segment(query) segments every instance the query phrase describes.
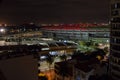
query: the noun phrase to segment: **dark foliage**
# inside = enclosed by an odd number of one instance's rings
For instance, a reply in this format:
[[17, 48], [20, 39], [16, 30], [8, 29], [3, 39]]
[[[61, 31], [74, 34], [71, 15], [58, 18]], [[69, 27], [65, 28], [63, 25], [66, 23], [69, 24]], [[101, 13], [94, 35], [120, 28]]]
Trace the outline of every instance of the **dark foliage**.
[[41, 76], [40, 75], [39, 80], [47, 80], [49, 79], [45, 76]]

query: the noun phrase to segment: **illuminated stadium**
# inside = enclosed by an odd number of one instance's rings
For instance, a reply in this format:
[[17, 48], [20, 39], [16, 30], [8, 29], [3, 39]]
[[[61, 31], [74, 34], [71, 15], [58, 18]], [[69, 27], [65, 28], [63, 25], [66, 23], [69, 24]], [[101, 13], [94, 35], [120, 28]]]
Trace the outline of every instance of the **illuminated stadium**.
[[56, 40], [75, 40], [73, 41], [80, 40], [89, 40], [94, 39], [92, 40], [99, 39], [105, 40], [109, 38], [109, 25], [107, 24], [97, 24], [83, 23], [85, 24], [81, 23], [79, 24], [62, 24], [46, 25], [42, 26], [43, 37], [50, 37]]

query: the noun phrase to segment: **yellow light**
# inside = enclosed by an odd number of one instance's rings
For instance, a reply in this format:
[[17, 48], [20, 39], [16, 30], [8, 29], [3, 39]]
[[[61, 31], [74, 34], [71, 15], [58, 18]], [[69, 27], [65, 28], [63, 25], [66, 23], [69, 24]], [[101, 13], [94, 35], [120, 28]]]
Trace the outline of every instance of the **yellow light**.
[[99, 56], [95, 57], [99, 60], [101, 60], [101, 56], [97, 55]]
[[43, 73], [39, 73], [38, 76], [45, 76], [45, 74]]

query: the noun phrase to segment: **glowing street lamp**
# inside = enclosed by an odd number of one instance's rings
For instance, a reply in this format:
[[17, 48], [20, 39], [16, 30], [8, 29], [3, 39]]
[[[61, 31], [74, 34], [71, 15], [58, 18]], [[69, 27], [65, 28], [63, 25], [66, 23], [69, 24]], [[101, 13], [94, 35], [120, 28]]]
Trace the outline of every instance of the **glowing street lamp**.
[[0, 28], [0, 32], [4, 33], [5, 31], [6, 30], [2, 28], [1, 30]]

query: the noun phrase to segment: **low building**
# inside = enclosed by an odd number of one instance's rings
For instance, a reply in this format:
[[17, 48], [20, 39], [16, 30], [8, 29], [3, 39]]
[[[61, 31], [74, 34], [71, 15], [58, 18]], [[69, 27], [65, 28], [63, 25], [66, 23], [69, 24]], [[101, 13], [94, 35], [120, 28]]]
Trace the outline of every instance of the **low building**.
[[74, 60], [71, 60], [67, 61], [59, 62], [55, 63], [55, 80], [75, 80], [74, 75], [75, 71], [74, 73], [74, 67], [75, 61]]
[[82, 57], [83, 58], [77, 56], [77, 57], [71, 60], [60, 62], [55, 64], [55, 80], [88, 80], [92, 77], [93, 80], [97, 80], [103, 76], [103, 75], [107, 75], [107, 68], [106, 64], [102, 64], [104, 63], [102, 62], [95, 57], [86, 56]]
[[96, 75], [95, 72], [96, 72], [95, 68], [98, 64], [99, 66], [99, 62], [97, 58], [93, 58], [95, 59], [92, 59], [84, 61], [80, 61], [75, 64], [75, 71], [76, 79], [80, 78], [80, 80], [88, 80], [91, 75]]

